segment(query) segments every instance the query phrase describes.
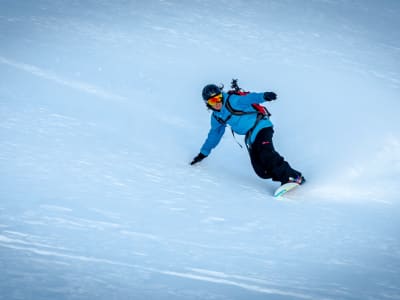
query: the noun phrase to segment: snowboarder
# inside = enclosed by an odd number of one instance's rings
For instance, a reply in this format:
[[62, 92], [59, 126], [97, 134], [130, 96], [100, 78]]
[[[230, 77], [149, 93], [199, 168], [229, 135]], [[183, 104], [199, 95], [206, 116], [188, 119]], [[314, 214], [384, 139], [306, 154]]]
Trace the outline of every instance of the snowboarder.
[[256, 93], [250, 92], [245, 92], [237, 86], [237, 80], [232, 80], [232, 88], [236, 88], [227, 93], [223, 92], [223, 88], [213, 84], [206, 85], [203, 89], [202, 93], [202, 97], [207, 107], [212, 110], [211, 119], [211, 127], [207, 137], [198, 155], [191, 161], [191, 165], [198, 163], [208, 156], [212, 150], [218, 145], [225, 131], [226, 126], [229, 125], [234, 133], [241, 135], [245, 135], [245, 142], [248, 149], [253, 168], [257, 175], [265, 179], [270, 179], [281, 182], [282, 185], [289, 182], [294, 182], [301, 184], [306, 181], [300, 172], [292, 168], [289, 164], [274, 148], [272, 139], [274, 131], [273, 126], [269, 118], [270, 115], [266, 109], [259, 104], [266, 101], [272, 101], [277, 99], [277, 95], [273, 92]]

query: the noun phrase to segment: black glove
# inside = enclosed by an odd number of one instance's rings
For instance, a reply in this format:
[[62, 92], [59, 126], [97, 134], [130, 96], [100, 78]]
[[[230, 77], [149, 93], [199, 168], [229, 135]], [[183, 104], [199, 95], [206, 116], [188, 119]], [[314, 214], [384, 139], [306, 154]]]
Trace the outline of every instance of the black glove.
[[199, 153], [193, 160], [190, 164], [193, 165], [201, 161], [208, 156], [201, 153]]
[[266, 101], [272, 101], [277, 99], [277, 97], [276, 93], [272, 92], [265, 92], [263, 96]]

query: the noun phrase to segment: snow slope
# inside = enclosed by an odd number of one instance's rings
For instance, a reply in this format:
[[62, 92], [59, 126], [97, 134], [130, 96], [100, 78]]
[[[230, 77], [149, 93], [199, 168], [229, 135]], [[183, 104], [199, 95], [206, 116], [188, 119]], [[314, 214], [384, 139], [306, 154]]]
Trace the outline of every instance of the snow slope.
[[[64, 1], [56, 0], [18, 1], [2, 0], [0, 7], [0, 299], [355, 299], [400, 299], [400, 184], [400, 124], [398, 120], [400, 87], [400, 3], [394, 0], [374, 1], [370, 0], [198, 1], [157, 0], [141, 1]], [[276, 91], [279, 100], [268, 104], [275, 127], [275, 147], [296, 168], [303, 172], [308, 181], [287, 200], [279, 202], [270, 196], [278, 183], [258, 179], [252, 171], [246, 151], [238, 147], [228, 130], [219, 146], [200, 164], [193, 167], [188, 164], [197, 153], [208, 132], [209, 114], [200, 98], [202, 86], [209, 83], [222, 83], [228, 86], [231, 78], [238, 78], [242, 87], [254, 91]]]

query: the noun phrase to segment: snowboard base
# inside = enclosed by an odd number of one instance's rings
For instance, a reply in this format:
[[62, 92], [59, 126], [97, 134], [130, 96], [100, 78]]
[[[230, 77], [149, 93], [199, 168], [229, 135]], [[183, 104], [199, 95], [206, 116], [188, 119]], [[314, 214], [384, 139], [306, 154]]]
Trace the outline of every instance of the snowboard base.
[[298, 183], [290, 182], [285, 184], [284, 184], [279, 187], [274, 193], [274, 197], [276, 198], [280, 198], [281, 197], [285, 194], [293, 189], [294, 189], [300, 185]]

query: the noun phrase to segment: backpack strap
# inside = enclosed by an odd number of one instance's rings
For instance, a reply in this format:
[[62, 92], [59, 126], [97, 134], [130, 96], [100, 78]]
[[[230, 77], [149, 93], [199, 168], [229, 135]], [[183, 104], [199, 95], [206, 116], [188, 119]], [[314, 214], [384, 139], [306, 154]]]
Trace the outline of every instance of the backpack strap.
[[258, 113], [256, 111], [252, 112], [246, 112], [234, 109], [231, 105], [229, 101], [230, 96], [234, 93], [229, 93], [228, 97], [227, 97], [225, 106], [231, 114], [225, 119], [221, 118], [217, 116], [213, 113], [214, 118], [221, 124], [226, 125], [228, 121], [232, 116], [233, 115], [241, 116], [242, 115]]
[[238, 116], [252, 114], [256, 114], [259, 112], [255, 111], [250, 111], [248, 112], [234, 109], [230, 103], [229, 100], [231, 96], [234, 93], [230, 93], [227, 98], [226, 100], [226, 104], [225, 106], [232, 115], [236, 115]]
[[226, 125], [228, 121], [232, 116], [232, 114], [230, 115], [225, 119], [222, 118], [215, 115], [214, 111], [212, 115], [213, 115], [213, 116], [220, 124], [225, 125]]
[[250, 128], [247, 132], [245, 136], [245, 142], [246, 146], [249, 151], [251, 150], [251, 147], [250, 138], [254, 130], [260, 121], [266, 117], [266, 115], [261, 114], [263, 113], [258, 113], [256, 121], [252, 128]]

